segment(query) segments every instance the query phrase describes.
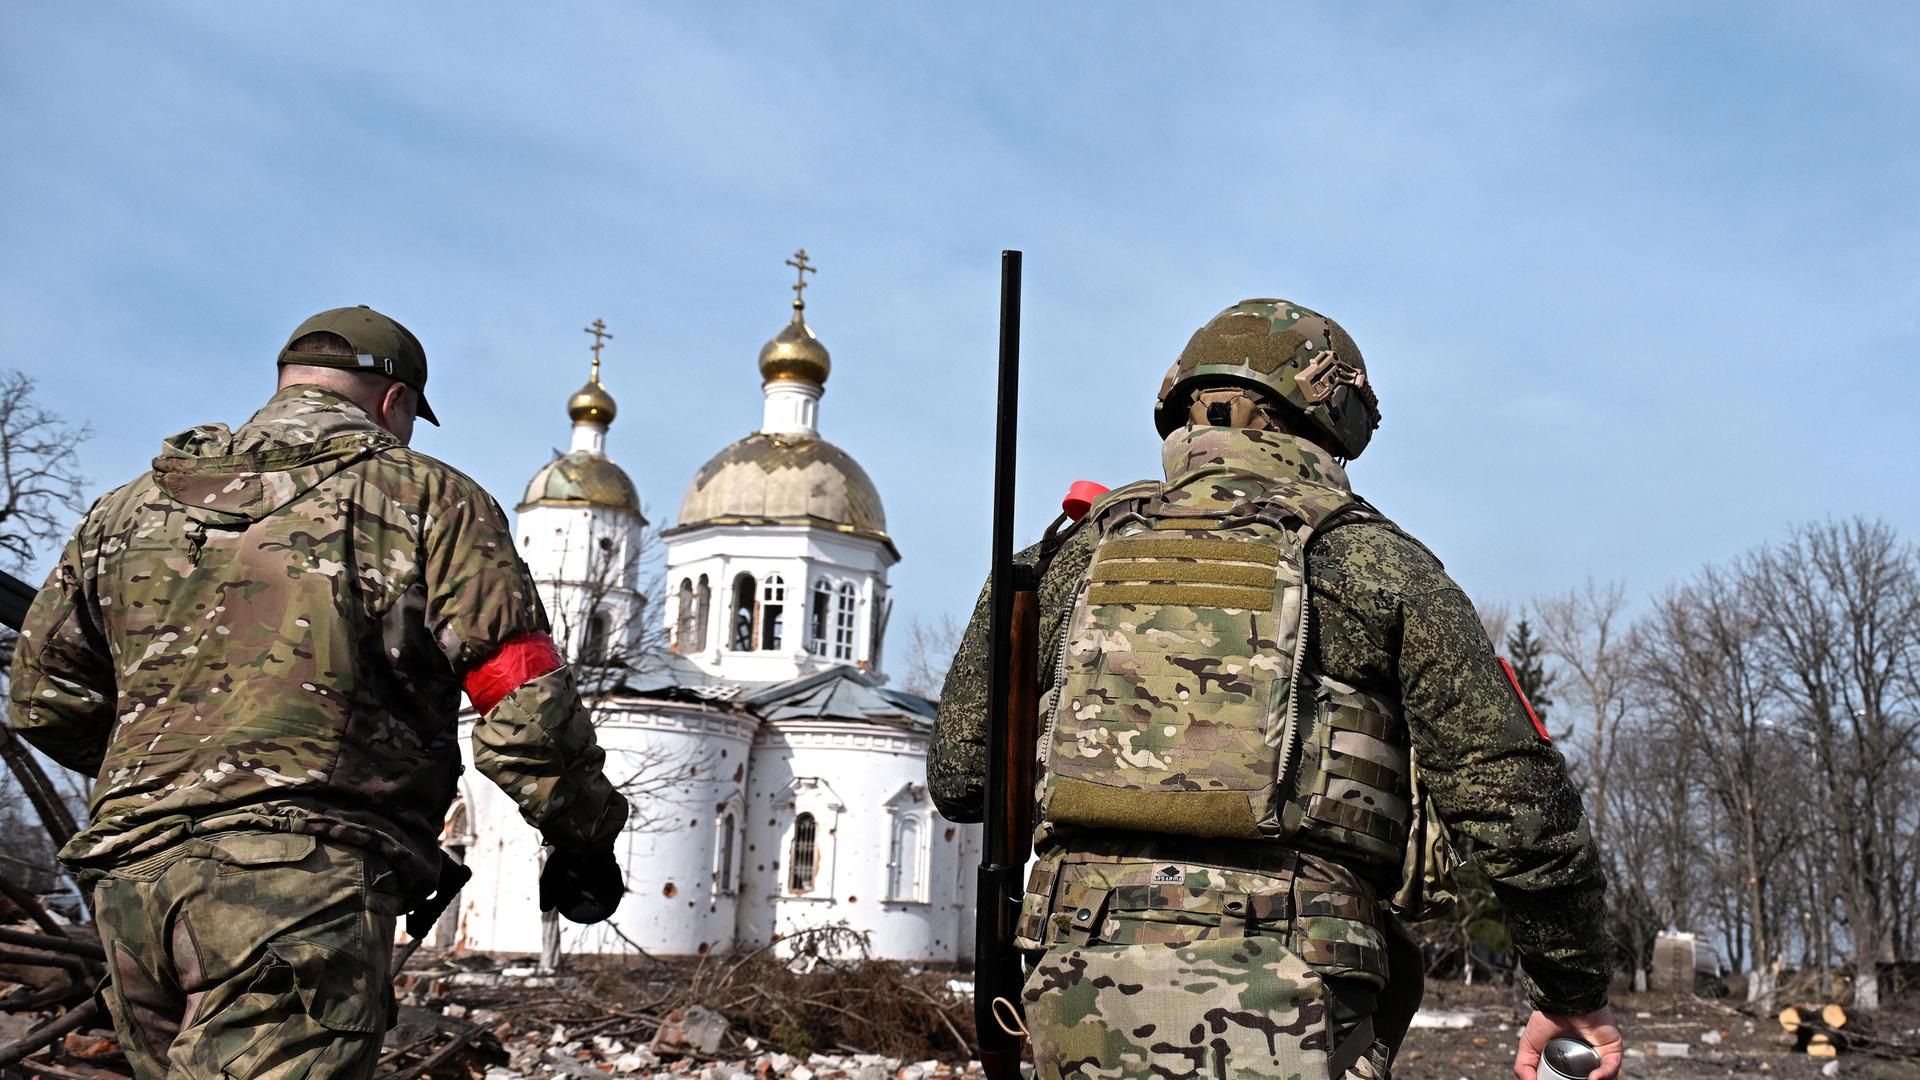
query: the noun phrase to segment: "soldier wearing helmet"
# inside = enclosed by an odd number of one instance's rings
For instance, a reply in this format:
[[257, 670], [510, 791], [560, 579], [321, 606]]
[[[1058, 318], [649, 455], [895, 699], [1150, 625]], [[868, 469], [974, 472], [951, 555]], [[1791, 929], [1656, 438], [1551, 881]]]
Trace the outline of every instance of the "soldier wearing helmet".
[[603, 754], [501, 509], [473, 480], [409, 446], [415, 415], [439, 423], [424, 397], [428, 369], [421, 343], [399, 323], [363, 305], [321, 312], [298, 327], [278, 356], [279, 389], [245, 425], [203, 424], [166, 439], [151, 470], [104, 496], [88, 511], [26, 617], [11, 674], [12, 728], [54, 761], [93, 778], [89, 821], [59, 855], [91, 897], [112, 977], [105, 998], [135, 1076], [370, 1077], [391, 1015], [390, 957], [398, 917], [417, 940], [465, 876], [437, 846], [462, 765], [455, 735], [462, 690], [474, 707], [473, 760], [553, 846], [540, 881], [541, 904], [581, 923], [607, 919], [624, 888], [613, 850], [629, 808], [602, 772]]
[[[1351, 491], [1345, 465], [1367, 448], [1381, 413], [1358, 346], [1335, 320], [1283, 299], [1252, 299], [1230, 306], [1195, 333], [1168, 373], [1154, 407], [1166, 477], [1107, 492], [1050, 555], [1040, 577], [1042, 718], [1035, 855], [1017, 938], [1034, 959], [1023, 1002], [1041, 1077], [1179, 1075], [1384, 1080], [1420, 996], [1424, 959], [1403, 925], [1439, 900], [1454, 837], [1469, 840], [1504, 906], [1534, 1012], [1523, 1034], [1515, 1072], [1531, 1080], [1546, 1040], [1564, 1032], [1597, 1044], [1604, 1059], [1596, 1080], [1618, 1075], [1621, 1038], [1607, 1003], [1611, 945], [1605, 931], [1604, 878], [1566, 765], [1490, 645], [1470, 602], [1426, 548]], [[984, 591], [945, 684], [927, 765], [932, 795], [950, 820], [982, 819], [988, 598]]]

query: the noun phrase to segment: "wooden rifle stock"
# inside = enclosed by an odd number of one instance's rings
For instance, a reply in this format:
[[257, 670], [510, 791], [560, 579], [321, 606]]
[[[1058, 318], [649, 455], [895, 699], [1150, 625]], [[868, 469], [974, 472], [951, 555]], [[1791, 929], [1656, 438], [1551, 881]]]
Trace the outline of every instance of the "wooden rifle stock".
[[1031, 856], [1037, 756], [1039, 670], [1039, 611], [1036, 575], [1016, 572], [1011, 632], [1010, 685], [1008, 692], [1008, 730], [1003, 749], [1007, 782], [1003, 813], [1006, 824], [1009, 862], [1021, 866]]

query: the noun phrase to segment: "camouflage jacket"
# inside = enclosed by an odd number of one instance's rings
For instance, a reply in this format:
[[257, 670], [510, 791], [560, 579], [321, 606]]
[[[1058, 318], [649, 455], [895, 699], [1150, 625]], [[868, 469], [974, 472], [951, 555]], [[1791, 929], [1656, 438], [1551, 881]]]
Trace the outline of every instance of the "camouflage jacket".
[[[1432, 807], [1455, 835], [1470, 838], [1503, 903], [1535, 1006], [1549, 1012], [1582, 1013], [1606, 1003], [1611, 946], [1605, 927], [1604, 880], [1579, 797], [1560, 754], [1540, 738], [1501, 670], [1470, 601], [1425, 548], [1385, 522], [1363, 521], [1327, 529], [1307, 549], [1314, 631], [1308, 650], [1318, 672], [1400, 702], [1417, 751]], [[955, 822], [981, 820], [986, 760], [984, 740], [988, 608], [984, 589], [943, 688], [928, 763], [930, 791], [943, 814]], [[1348, 489], [1343, 468], [1311, 443], [1284, 434], [1191, 426], [1167, 439], [1162, 454], [1169, 482], [1192, 468], [1223, 463], [1256, 475], [1279, 476]], [[1081, 528], [1062, 544], [1040, 584], [1042, 654], [1038, 670], [1051, 673], [1063, 627], [1099, 537]], [[1078, 838], [1111, 852], [1116, 837]], [[1017, 556], [1031, 565], [1038, 557], [1037, 546]]]
[[[99, 499], [83, 519], [28, 614], [11, 674], [11, 720], [16, 731], [54, 761], [93, 777], [90, 822], [61, 853], [75, 869], [106, 868], [196, 834], [263, 827], [316, 834], [378, 851], [394, 862], [416, 894], [429, 888], [438, 869], [437, 841], [461, 771], [455, 735], [462, 676], [515, 636], [547, 630], [545, 614], [497, 503], [465, 475], [400, 443], [346, 398], [312, 385], [284, 388], [241, 429], [203, 425], [168, 438], [151, 472]], [[625, 821], [626, 805], [601, 773], [602, 758], [568, 668], [522, 685], [475, 725], [476, 763], [554, 843], [579, 846], [608, 842]]]

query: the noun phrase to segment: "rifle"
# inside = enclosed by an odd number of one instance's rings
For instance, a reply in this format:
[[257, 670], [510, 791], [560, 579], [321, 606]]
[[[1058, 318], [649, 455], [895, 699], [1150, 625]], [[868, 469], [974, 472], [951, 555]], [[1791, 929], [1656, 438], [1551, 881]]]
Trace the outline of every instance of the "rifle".
[[1021, 876], [1031, 848], [1034, 753], [1037, 733], [1038, 569], [1014, 565], [1013, 544], [1022, 252], [1003, 250], [990, 603], [990, 635], [986, 735], [988, 758], [984, 811], [986, 840], [978, 873], [975, 973], [975, 1020], [983, 1066], [989, 1080], [1019, 1080], [1024, 1028], [1019, 1000], [1025, 972], [1013, 941], [1024, 883]]

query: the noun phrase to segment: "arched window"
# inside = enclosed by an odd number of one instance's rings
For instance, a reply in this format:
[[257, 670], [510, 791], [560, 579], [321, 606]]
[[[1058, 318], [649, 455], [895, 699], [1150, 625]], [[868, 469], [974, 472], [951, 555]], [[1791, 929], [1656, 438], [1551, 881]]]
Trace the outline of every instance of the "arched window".
[[711, 590], [708, 576], [704, 574], [699, 577], [695, 593], [694, 607], [695, 611], [691, 650], [696, 652], [706, 649], [710, 620]]
[[718, 891], [724, 894], [731, 894], [734, 890], [735, 838], [736, 824], [734, 815], [730, 812], [723, 817], [720, 828], [718, 870]]
[[814, 887], [817, 859], [817, 831], [816, 820], [811, 813], [802, 813], [797, 817], [789, 856], [788, 891], [795, 894], [810, 893]]
[[808, 626], [808, 649], [814, 656], [826, 657], [829, 653], [830, 634], [829, 630], [832, 599], [832, 586], [826, 578], [818, 578], [815, 582], [812, 592]]
[[690, 579], [683, 579], [677, 590], [677, 608], [673, 647], [676, 652], [694, 651], [697, 647], [694, 643], [696, 620], [693, 583]]
[[784, 580], [778, 573], [767, 575], [764, 580], [761, 592], [761, 616], [759, 640], [759, 648], [764, 651], [777, 651], [782, 647], [784, 627], [783, 623], [785, 592]]
[[857, 597], [854, 585], [850, 582], [840, 585], [836, 601], [834, 636], [834, 659], [848, 661], [854, 660], [856, 629]]
[[588, 664], [606, 664], [609, 660], [609, 631], [610, 621], [608, 615], [597, 606], [588, 617], [582, 648], [582, 662]]
[[923, 874], [924, 848], [922, 819], [917, 815], [902, 815], [895, 818], [888, 871], [889, 883], [888, 898], [897, 901], [922, 902], [926, 900]]
[[756, 599], [756, 583], [751, 574], [741, 573], [734, 578], [730, 624], [730, 648], [735, 651], [751, 651], [754, 647], [754, 619]]

